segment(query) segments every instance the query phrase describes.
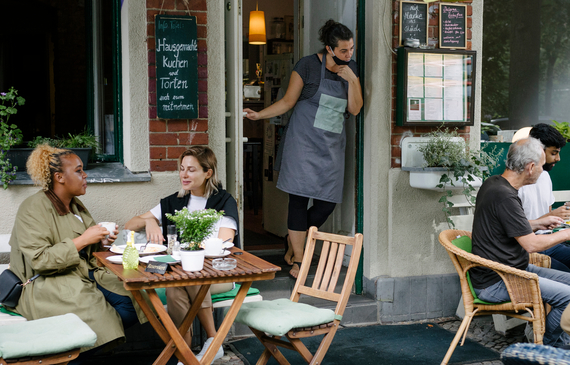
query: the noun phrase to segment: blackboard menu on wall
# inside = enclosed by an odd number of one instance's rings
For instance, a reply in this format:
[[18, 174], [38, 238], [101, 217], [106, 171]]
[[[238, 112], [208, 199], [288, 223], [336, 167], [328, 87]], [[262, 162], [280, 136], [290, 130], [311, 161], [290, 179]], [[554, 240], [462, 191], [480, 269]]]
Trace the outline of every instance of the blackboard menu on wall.
[[198, 80], [197, 69], [198, 65], [197, 58], [197, 25], [195, 16], [179, 16], [155, 15], [156, 79], [157, 103], [157, 114], [160, 119], [193, 119], [198, 117]]
[[428, 35], [427, 31], [428, 17], [428, 4], [424, 3], [404, 1], [400, 1], [399, 44], [402, 45], [405, 39], [418, 39], [422, 43], [428, 43], [427, 37]]
[[439, 36], [440, 48], [466, 49], [466, 5], [456, 5], [440, 4], [439, 27]]

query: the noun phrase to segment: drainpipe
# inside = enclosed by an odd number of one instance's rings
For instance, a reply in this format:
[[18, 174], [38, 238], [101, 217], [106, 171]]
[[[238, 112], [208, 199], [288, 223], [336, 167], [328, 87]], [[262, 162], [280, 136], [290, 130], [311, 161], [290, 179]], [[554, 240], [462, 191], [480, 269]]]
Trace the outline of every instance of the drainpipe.
[[[364, 121], [362, 110], [356, 117], [356, 140], [357, 149], [356, 183], [356, 233], [363, 233], [363, 169], [364, 151], [363, 147], [364, 139]], [[358, 0], [357, 19], [357, 60], [362, 91], [364, 90], [363, 79], [364, 81], [365, 53], [365, 0]], [[355, 279], [355, 293], [361, 295], [363, 290], [363, 266], [364, 246], [360, 258]]]

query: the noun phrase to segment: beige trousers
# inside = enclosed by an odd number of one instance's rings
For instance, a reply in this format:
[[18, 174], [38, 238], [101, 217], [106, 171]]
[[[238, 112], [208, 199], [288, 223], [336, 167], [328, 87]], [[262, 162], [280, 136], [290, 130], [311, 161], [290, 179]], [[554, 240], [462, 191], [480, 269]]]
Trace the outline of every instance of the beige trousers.
[[[167, 308], [168, 313], [176, 326], [178, 327], [182, 324], [183, 320], [197, 295], [201, 286], [187, 286], [185, 287], [174, 287], [166, 288]], [[212, 307], [212, 303], [210, 291], [209, 290], [200, 308], [208, 308]]]

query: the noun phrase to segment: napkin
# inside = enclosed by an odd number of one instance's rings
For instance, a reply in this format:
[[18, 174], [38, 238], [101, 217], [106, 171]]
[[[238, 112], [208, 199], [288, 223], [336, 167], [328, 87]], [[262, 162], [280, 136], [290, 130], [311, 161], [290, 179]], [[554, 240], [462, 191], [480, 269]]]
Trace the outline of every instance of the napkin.
[[162, 263], [178, 262], [170, 255], [163, 255], [161, 256], [157, 256], [153, 258], [153, 261], [164, 262]]

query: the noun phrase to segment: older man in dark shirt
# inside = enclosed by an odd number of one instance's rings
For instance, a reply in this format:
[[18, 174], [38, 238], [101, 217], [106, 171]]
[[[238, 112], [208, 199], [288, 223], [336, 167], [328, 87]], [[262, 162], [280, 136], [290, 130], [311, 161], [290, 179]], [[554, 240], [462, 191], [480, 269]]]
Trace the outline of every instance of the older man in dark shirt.
[[[560, 243], [570, 239], [570, 230], [565, 230], [549, 235], [535, 235], [534, 231], [541, 229], [551, 229], [563, 222], [561, 218], [554, 216], [542, 217], [536, 220], [527, 220], [517, 190], [524, 185], [534, 184], [542, 172], [545, 161], [544, 147], [541, 142], [533, 138], [527, 138], [512, 144], [507, 155], [506, 168], [502, 175], [496, 175], [487, 179], [478, 192], [472, 234], [474, 254], [513, 267], [535, 273], [539, 276], [539, 282], [542, 298], [553, 307], [546, 319], [546, 330], [543, 341], [547, 345], [562, 346], [570, 343], [570, 336], [562, 331], [560, 324], [562, 314], [570, 302], [570, 273], [529, 265], [529, 253], [543, 251]], [[477, 267], [470, 270], [472, 282], [478, 297], [482, 300], [495, 303], [509, 301], [509, 296], [504, 283], [494, 271], [481, 267]]]

